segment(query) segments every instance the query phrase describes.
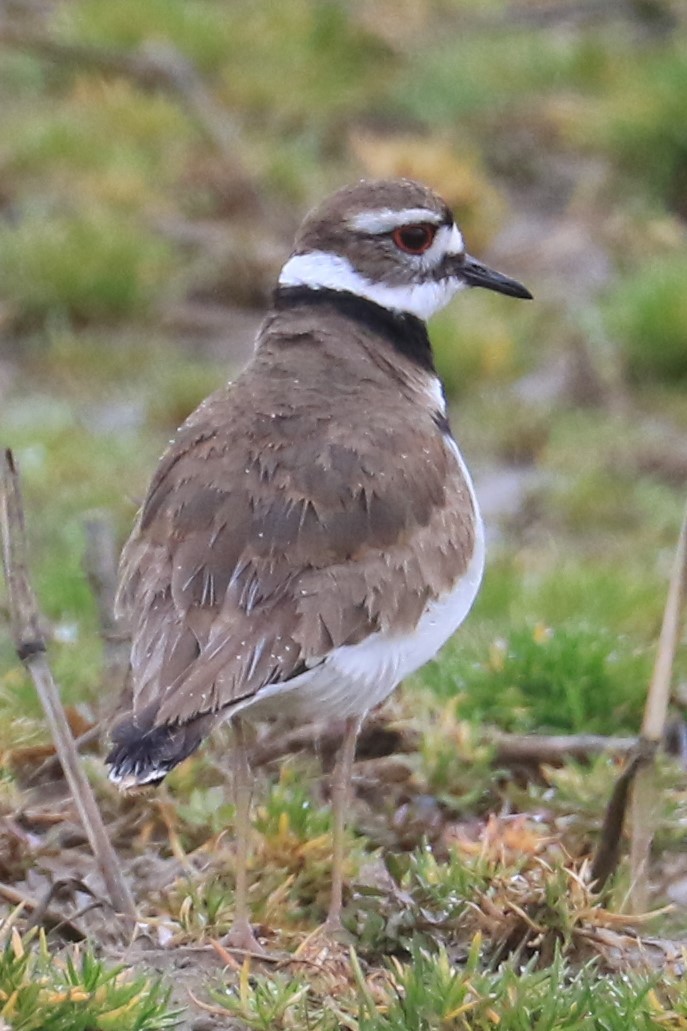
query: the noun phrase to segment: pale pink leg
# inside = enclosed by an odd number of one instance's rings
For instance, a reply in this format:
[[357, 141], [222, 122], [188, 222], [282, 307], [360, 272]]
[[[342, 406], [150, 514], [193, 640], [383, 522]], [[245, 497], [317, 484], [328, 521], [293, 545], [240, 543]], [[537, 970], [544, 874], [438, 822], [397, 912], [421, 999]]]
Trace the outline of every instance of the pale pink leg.
[[232, 756], [233, 781], [236, 816], [236, 879], [234, 919], [230, 930], [224, 941], [228, 946], [252, 952], [265, 952], [254, 935], [249, 919], [247, 869], [251, 828], [250, 823], [250, 808], [253, 784], [253, 778], [249, 763], [245, 726], [240, 719], [236, 718], [231, 722], [234, 735], [234, 748]]
[[333, 833], [332, 881], [329, 911], [324, 927], [324, 931], [333, 932], [341, 929], [341, 919], [344, 851], [346, 820], [346, 813], [349, 801], [353, 762], [355, 757], [356, 743], [362, 720], [362, 717], [350, 717], [346, 722], [343, 740], [334, 771], [332, 787]]

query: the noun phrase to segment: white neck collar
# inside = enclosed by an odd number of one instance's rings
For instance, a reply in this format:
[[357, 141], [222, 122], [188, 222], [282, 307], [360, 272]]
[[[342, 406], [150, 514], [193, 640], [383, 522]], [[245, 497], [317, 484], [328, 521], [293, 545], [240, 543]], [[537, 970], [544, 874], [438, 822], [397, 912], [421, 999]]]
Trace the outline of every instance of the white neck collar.
[[306, 253], [292, 255], [282, 269], [279, 279], [279, 285], [285, 287], [304, 286], [313, 289], [329, 289], [348, 292], [367, 299], [391, 311], [411, 314], [425, 321], [447, 304], [464, 285], [459, 280], [452, 278], [403, 286], [393, 286], [369, 281], [354, 269], [346, 258], [323, 251], [311, 251]]

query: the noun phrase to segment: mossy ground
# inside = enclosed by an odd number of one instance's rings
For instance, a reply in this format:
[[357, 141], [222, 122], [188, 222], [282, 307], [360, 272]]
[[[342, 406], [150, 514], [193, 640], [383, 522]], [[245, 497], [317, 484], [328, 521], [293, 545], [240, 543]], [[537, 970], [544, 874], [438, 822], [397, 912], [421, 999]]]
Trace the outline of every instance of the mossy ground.
[[[16, 20], [25, 44], [0, 49], [0, 441], [14, 448], [23, 476], [36, 588], [50, 627], [52, 664], [76, 731], [108, 715], [115, 700], [104, 670], [96, 607], [83, 570], [84, 518], [104, 509], [123, 541], [160, 451], [187, 412], [240, 365], [299, 216], [328, 190], [362, 175], [411, 175], [428, 181], [453, 203], [472, 252], [522, 279], [536, 294], [531, 306], [480, 293], [460, 298], [432, 327], [438, 365], [450, 394], [453, 427], [474, 472], [489, 527], [489, 565], [483, 589], [470, 620], [440, 656], [400, 690], [360, 747], [349, 851], [346, 920], [353, 943], [320, 969], [304, 958], [279, 970], [235, 969], [217, 942], [231, 921], [233, 901], [233, 809], [226, 770], [229, 741], [222, 734], [153, 796], [121, 800], [107, 783], [97, 754], [87, 764], [149, 931], [148, 946], [123, 951], [103, 918], [79, 913], [90, 901], [79, 884], [61, 885], [48, 905], [88, 932], [92, 946], [66, 945], [64, 928], [38, 938], [6, 894], [0, 974], [0, 1022], [23, 1029], [210, 1027], [305, 1028], [387, 1031], [500, 1027], [504, 1029], [679, 1028], [687, 1026], [679, 944], [685, 937], [685, 773], [665, 761], [652, 877], [652, 907], [674, 907], [641, 927], [642, 945], [622, 911], [629, 885], [625, 863], [603, 900], [590, 894], [584, 878], [619, 760], [511, 767], [497, 763], [491, 731], [636, 735], [653, 659], [687, 476], [685, 224], [687, 209], [687, 25], [681, 4], [664, 0], [573, 15], [568, 4], [401, 2], [258, 2], [69, 0]], [[259, 767], [251, 898], [255, 922], [270, 947], [293, 954], [325, 914], [330, 858], [327, 778], [333, 747], [324, 741]], [[59, 776], [30, 781], [50, 748], [33, 688], [0, 633], [0, 883], [41, 901], [66, 877], [97, 881]], [[170, 46], [191, 62], [226, 119], [234, 149], [221, 153], [184, 97], [103, 64], [102, 53], [152, 52]], [[86, 46], [80, 58], [40, 49], [35, 37], [46, 33], [61, 46]], [[674, 716], [680, 717], [685, 656], [677, 662]]]

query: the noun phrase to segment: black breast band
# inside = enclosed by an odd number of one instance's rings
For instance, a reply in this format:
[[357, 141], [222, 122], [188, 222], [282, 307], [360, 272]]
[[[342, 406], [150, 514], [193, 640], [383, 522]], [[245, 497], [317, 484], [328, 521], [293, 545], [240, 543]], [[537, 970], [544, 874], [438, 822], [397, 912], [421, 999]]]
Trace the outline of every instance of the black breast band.
[[345, 317], [358, 323], [389, 342], [393, 348], [429, 372], [435, 373], [430, 341], [424, 321], [412, 314], [394, 311], [351, 292], [324, 288], [314, 288], [306, 286], [277, 287], [274, 293], [274, 308], [278, 311], [307, 306], [333, 309]]

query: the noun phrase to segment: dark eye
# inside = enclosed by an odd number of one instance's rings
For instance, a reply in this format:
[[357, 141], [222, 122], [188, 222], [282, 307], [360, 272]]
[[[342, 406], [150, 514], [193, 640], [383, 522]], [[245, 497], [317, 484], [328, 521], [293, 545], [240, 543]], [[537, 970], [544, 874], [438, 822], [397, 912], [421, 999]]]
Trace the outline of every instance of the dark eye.
[[409, 254], [418, 255], [429, 249], [434, 240], [437, 231], [435, 226], [428, 224], [415, 224], [397, 228], [392, 232], [392, 240], [399, 249]]

